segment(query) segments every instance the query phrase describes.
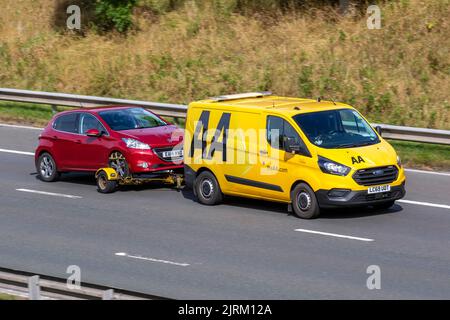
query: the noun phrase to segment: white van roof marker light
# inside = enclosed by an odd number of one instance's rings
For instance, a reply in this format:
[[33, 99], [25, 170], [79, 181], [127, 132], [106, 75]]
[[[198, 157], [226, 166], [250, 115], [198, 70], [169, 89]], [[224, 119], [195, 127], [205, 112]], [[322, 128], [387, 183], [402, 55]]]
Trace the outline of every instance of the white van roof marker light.
[[255, 98], [267, 96], [272, 95], [272, 92], [268, 91], [263, 91], [261, 92], [252, 92], [236, 94], [224, 95], [213, 97], [210, 99], [218, 102], [223, 101], [240, 99], [251, 98]]

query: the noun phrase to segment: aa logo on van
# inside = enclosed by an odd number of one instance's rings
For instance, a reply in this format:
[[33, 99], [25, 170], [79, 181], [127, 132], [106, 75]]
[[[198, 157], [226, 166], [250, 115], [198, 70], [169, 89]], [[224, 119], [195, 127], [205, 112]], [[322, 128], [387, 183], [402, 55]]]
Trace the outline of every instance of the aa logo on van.
[[210, 111], [202, 111], [198, 122], [197, 122], [193, 137], [192, 138], [189, 154], [190, 157], [194, 157], [194, 153], [196, 149], [202, 149], [202, 159], [212, 159], [216, 150], [221, 151], [222, 153], [222, 161], [226, 162], [227, 158], [227, 139], [230, 123], [231, 113], [223, 113], [215, 130], [215, 132], [210, 144], [209, 150], [206, 150], [207, 144], [207, 135], [210, 115]]
[[359, 155], [356, 159], [356, 157], [352, 157], [352, 164], [358, 163], [358, 164], [362, 162], [366, 163], [365, 162], [364, 159], [360, 156]]

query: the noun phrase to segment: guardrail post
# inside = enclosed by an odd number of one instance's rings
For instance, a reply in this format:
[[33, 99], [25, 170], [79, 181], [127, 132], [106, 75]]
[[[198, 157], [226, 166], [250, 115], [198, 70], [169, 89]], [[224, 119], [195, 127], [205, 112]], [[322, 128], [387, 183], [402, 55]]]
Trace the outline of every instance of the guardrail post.
[[113, 300], [114, 295], [114, 291], [113, 289], [109, 289], [104, 291], [102, 296], [102, 300]]
[[29, 300], [39, 300], [41, 299], [40, 290], [39, 280], [39, 276], [36, 275], [28, 278], [28, 286], [29, 296]]
[[56, 114], [58, 112], [57, 107], [57, 105], [51, 105], [52, 113], [52, 114]]

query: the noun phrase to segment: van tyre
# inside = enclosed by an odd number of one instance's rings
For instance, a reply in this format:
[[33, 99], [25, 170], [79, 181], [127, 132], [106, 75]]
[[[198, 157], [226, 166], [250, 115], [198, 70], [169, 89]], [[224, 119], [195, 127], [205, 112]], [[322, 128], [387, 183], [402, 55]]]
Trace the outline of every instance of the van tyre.
[[57, 170], [56, 162], [55, 162], [53, 158], [49, 153], [45, 152], [40, 155], [36, 164], [36, 168], [39, 179], [46, 182], [53, 182], [58, 180], [60, 176], [60, 174]]
[[101, 193], [106, 194], [111, 193], [115, 191], [118, 185], [117, 181], [113, 180], [108, 180], [107, 174], [103, 171], [98, 174], [96, 179], [97, 181], [97, 191]]
[[320, 208], [317, 201], [316, 196], [314, 192], [308, 185], [304, 183], [299, 183], [291, 192], [291, 198], [293, 211], [296, 216], [303, 219], [312, 219], [318, 217], [320, 213]]
[[223, 199], [223, 195], [218, 182], [214, 175], [208, 171], [204, 171], [197, 176], [195, 180], [194, 187], [195, 193], [197, 196], [199, 202], [206, 205], [214, 205], [220, 203]]

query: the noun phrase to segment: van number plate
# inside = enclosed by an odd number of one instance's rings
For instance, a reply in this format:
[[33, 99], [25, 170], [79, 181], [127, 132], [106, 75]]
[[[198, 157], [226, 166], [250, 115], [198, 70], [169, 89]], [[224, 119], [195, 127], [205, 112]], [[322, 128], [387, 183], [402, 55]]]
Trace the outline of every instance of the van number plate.
[[380, 186], [376, 186], [370, 187], [368, 189], [368, 194], [372, 194], [377, 193], [387, 192], [391, 190], [390, 185], [384, 185]]
[[169, 151], [166, 151], [162, 152], [162, 157], [167, 158], [174, 158], [183, 157], [183, 150], [173, 150]]

